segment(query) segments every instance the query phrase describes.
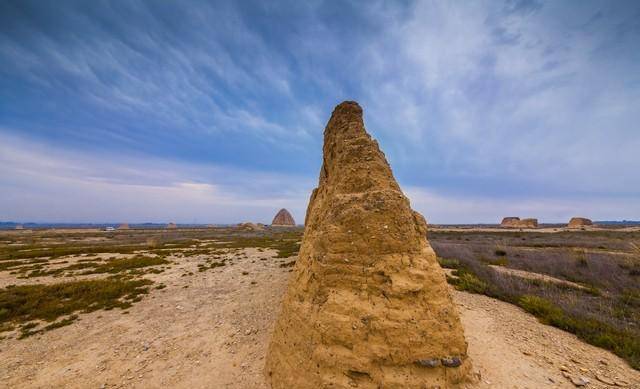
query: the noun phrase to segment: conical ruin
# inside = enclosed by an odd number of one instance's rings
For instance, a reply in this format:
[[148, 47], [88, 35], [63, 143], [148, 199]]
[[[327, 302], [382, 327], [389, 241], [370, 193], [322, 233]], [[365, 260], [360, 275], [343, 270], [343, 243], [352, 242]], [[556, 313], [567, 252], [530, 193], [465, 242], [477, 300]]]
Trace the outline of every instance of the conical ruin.
[[454, 388], [467, 377], [470, 367], [463, 330], [447, 288], [445, 277], [426, 238], [426, 222], [420, 214], [411, 210], [409, 202], [400, 189], [378, 144], [365, 132], [360, 105], [354, 102], [343, 102], [335, 108], [324, 134], [323, 164], [318, 187], [312, 193], [306, 216], [304, 236], [298, 259], [287, 290], [268, 350], [265, 373], [272, 389], [365, 388]]
[[283, 208], [276, 214], [272, 222], [272, 226], [295, 226], [295, 222], [292, 216], [287, 210]]

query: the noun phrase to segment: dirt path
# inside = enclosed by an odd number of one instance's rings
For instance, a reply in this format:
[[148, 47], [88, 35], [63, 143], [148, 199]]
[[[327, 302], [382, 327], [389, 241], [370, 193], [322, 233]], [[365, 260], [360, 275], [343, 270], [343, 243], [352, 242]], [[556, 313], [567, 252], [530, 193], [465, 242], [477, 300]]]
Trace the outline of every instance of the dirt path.
[[[6, 339], [0, 341], [0, 388], [110, 388], [114, 387], [149, 388], [218, 388], [263, 389], [262, 369], [267, 344], [290, 269], [279, 265], [289, 261], [269, 258], [274, 252], [246, 249], [247, 258], [235, 259], [233, 264], [203, 272], [197, 272], [198, 257], [183, 258], [168, 271], [151, 277], [167, 285], [166, 289], [154, 290], [125, 314], [119, 310], [96, 312], [84, 315], [74, 324], [22, 340]], [[574, 388], [561, 369], [575, 378], [583, 376], [589, 380], [588, 388], [611, 388], [596, 377], [639, 389], [640, 372], [631, 369], [622, 360], [603, 350], [584, 344], [572, 335], [538, 323], [536, 319], [514, 306], [482, 296], [452, 291], [454, 298], [459, 307], [476, 373], [481, 376], [480, 382], [468, 388]]]
[[500, 273], [511, 275], [522, 278], [533, 280], [538, 280], [552, 283], [561, 285], [565, 285], [573, 288], [578, 289], [586, 290], [587, 288], [579, 284], [569, 281], [550, 276], [545, 274], [537, 273], [521, 270], [508, 268], [501, 266], [493, 265], [489, 265], [492, 269]]
[[[622, 360], [609, 352], [582, 342], [573, 335], [552, 327], [541, 324], [533, 317], [515, 306], [485, 296], [453, 291], [454, 299], [458, 305], [469, 345], [469, 353], [474, 363], [474, 370], [479, 370], [482, 378], [476, 388], [574, 388], [571, 378], [578, 380], [582, 377], [588, 382], [587, 388], [614, 388], [616, 382], [621, 386], [640, 388], [640, 372], [632, 369]], [[604, 382], [609, 382], [614, 385], [608, 385]]]

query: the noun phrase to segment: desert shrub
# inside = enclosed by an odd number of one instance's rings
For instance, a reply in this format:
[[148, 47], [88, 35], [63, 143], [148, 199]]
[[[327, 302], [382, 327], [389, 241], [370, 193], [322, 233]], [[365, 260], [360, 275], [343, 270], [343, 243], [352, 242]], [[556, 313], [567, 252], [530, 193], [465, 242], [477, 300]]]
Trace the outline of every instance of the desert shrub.
[[458, 278], [450, 278], [450, 282], [457, 288], [455, 289], [471, 292], [471, 293], [484, 294], [489, 290], [489, 285], [485, 282], [476, 277], [473, 273], [465, 270], [459, 269], [454, 272], [454, 275]]
[[[138, 300], [140, 295], [148, 293], [148, 285], [153, 283], [148, 280], [123, 280], [115, 278], [99, 280], [81, 281], [46, 285], [42, 284], [14, 286], [0, 289], [0, 325], [15, 323], [28, 323], [22, 326], [23, 337], [31, 335], [38, 331], [31, 331], [35, 326], [30, 323], [39, 320], [52, 322], [60, 317], [70, 315], [76, 312], [90, 312], [101, 309], [126, 308], [130, 307], [132, 303]], [[44, 330], [56, 328], [68, 324], [77, 318], [69, 316], [65, 320], [45, 326]]]
[[129, 270], [171, 263], [167, 260], [159, 257], [136, 256], [131, 258], [125, 258], [112, 260], [103, 264], [99, 264], [92, 269], [86, 271], [82, 274], [109, 273], [117, 273]]
[[562, 316], [562, 310], [546, 299], [537, 296], [529, 295], [522, 295], [517, 303], [526, 311], [543, 320], [546, 324], [550, 324], [555, 319], [556, 321], [558, 317]]
[[547, 300], [536, 296], [522, 296], [519, 301], [519, 305], [528, 312], [539, 318], [541, 322], [552, 325], [569, 332], [573, 333], [582, 339], [592, 344], [612, 351], [619, 356], [627, 359], [634, 368], [640, 369], [640, 339], [629, 331], [617, 329], [596, 319], [572, 316], [566, 313], [559, 307]]
[[[626, 359], [636, 369], [640, 369], [640, 337], [635, 333], [627, 329], [616, 327], [593, 317], [593, 313], [577, 310], [570, 312], [546, 298], [531, 293], [542, 293], [552, 296], [562, 296], [562, 293], [571, 293], [577, 296], [581, 295], [591, 295], [590, 290], [578, 289], [561, 285], [557, 285], [541, 280], [528, 280], [495, 272], [483, 265], [477, 263], [469, 267], [464, 267], [454, 272], [459, 278], [448, 277], [448, 282], [452, 284], [456, 289], [485, 295], [515, 304], [537, 317], [542, 322], [575, 334], [588, 343], [610, 350], [619, 356]], [[640, 304], [637, 293], [629, 293], [623, 301], [626, 305]], [[625, 311], [626, 316], [630, 313]]]
[[509, 264], [509, 260], [505, 257], [491, 258], [487, 258], [483, 257], [479, 259], [485, 263], [496, 266], [506, 266]]
[[506, 256], [507, 252], [501, 249], [496, 249], [494, 252], [496, 256]]
[[454, 259], [443, 258], [437, 257], [438, 262], [442, 268], [453, 269], [457, 269], [460, 267], [460, 263], [458, 260]]

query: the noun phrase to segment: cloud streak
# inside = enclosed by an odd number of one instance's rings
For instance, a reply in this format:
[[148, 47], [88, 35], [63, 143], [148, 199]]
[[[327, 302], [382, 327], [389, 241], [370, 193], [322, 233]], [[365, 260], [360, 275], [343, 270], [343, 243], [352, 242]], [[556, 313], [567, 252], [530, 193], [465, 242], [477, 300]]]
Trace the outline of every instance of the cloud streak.
[[[205, 207], [226, 201], [262, 198], [246, 193], [265, 193], [267, 202], [285, 198], [302, 208], [319, 168], [322, 130], [333, 106], [343, 99], [357, 99], [364, 107], [367, 128], [380, 141], [401, 183], [422, 193], [419, 198], [441, 198], [435, 202], [423, 202], [425, 215], [440, 215], [437, 222], [460, 221], [455, 209], [468, 209], [466, 215], [477, 221], [495, 221], [509, 209], [531, 209], [539, 217], [564, 218], [573, 209], [589, 216], [640, 218], [637, 207], [640, 196], [640, 131], [640, 5], [635, 1], [570, 3], [524, 0], [461, 2], [426, 1], [350, 3], [316, 2], [155, 2], [151, 1], [107, 2], [65, 1], [59, 4], [25, 0], [0, 2], [0, 137], [13, 139], [17, 149], [5, 147], [2, 182], [15, 182], [21, 174], [39, 173], [38, 179], [13, 185], [16, 191], [34, 196], [33, 204], [21, 199], [21, 215], [8, 206], [0, 206], [0, 213], [23, 219], [43, 212], [38, 202], [51, 201], [52, 180], [76, 179], [77, 192], [86, 191], [104, 203], [118, 202], [99, 196], [98, 185], [127, 187], [131, 197], [167, 192], [167, 198], [185, 197]], [[250, 214], [222, 209], [214, 215], [226, 221]], [[194, 218], [195, 210], [176, 206], [176, 217]], [[102, 220], [114, 214], [94, 212], [91, 216]], [[27, 153], [40, 146], [46, 152]], [[45, 160], [56, 149], [55, 160]], [[179, 183], [210, 185], [190, 187]], [[73, 217], [75, 211], [61, 206]]]
[[27, 139], [0, 136], [0, 183], [4, 189], [0, 191], [1, 215], [2, 220], [71, 222], [118, 221], [136, 222], [233, 223], [248, 220], [268, 223], [279, 208], [287, 206], [299, 220], [303, 220], [306, 198], [314, 183], [298, 176], [244, 170], [208, 165], [189, 164], [166, 160], [124, 156], [117, 154], [91, 155], [87, 153], [56, 150]]

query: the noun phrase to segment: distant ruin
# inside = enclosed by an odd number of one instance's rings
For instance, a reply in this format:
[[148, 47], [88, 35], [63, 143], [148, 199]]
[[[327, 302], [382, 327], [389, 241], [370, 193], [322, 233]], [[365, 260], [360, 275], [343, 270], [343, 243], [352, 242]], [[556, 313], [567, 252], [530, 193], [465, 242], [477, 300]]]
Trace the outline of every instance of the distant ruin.
[[295, 222], [292, 216], [287, 210], [283, 208], [276, 214], [273, 220], [271, 225], [274, 226], [295, 226]]
[[452, 388], [466, 380], [470, 367], [466, 343], [458, 314], [450, 296], [444, 274], [437, 262], [435, 253], [426, 239], [427, 229], [425, 219], [411, 208], [408, 200], [402, 193], [378, 144], [365, 130], [360, 106], [354, 102], [343, 102], [335, 108], [324, 133], [323, 163], [318, 186], [312, 193], [306, 215], [304, 237], [269, 347], [266, 360], [266, 377], [273, 389], [364, 388]]
[[166, 228], [169, 229], [177, 229], [177, 227], [176, 223], [172, 222], [170, 222], [167, 226]]
[[130, 229], [129, 224], [127, 223], [123, 223], [121, 224], [116, 228], [119, 230], [126, 230]]
[[574, 217], [572, 218], [571, 218], [568, 224], [568, 228], [581, 228], [587, 226], [591, 226], [594, 224], [593, 223], [590, 219], [581, 217]]
[[258, 224], [250, 222], [246, 222], [244, 223], [239, 223], [237, 227], [242, 230], [247, 231], [264, 231], [266, 227], [262, 224]]
[[538, 228], [538, 220], [535, 218], [527, 218], [521, 219], [518, 217], [506, 217], [502, 219], [500, 226], [504, 228]]
[[500, 225], [503, 227], [509, 228], [510, 227], [515, 227], [517, 223], [521, 222], [519, 217], [504, 217]]

